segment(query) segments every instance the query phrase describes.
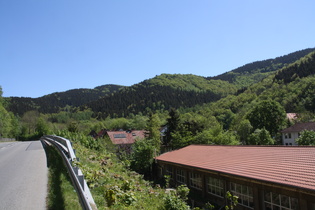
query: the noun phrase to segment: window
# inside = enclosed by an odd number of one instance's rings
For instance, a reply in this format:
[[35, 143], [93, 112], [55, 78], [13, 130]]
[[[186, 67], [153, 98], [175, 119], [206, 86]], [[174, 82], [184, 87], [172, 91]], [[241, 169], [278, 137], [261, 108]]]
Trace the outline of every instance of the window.
[[289, 138], [291, 138], [291, 133], [287, 134], [289, 135]]
[[298, 200], [295, 198], [284, 195], [279, 194], [271, 192], [267, 192], [266, 194], [265, 192], [265, 202], [264, 200], [265, 205], [265, 209], [269, 210], [276, 209], [290, 210], [294, 210], [298, 209]]
[[212, 177], [208, 177], [207, 182], [207, 187], [208, 193], [219, 196], [219, 197], [223, 197], [224, 195], [224, 185], [223, 180], [214, 178]]
[[168, 165], [167, 167], [166, 165], [166, 175], [169, 175], [172, 179], [173, 175], [173, 168], [172, 167]]
[[200, 174], [196, 173], [190, 173], [190, 185], [192, 188], [201, 189], [202, 189], [202, 178]]
[[289, 138], [288, 137], [288, 134], [286, 132], [285, 134], [285, 139]]
[[254, 205], [253, 200], [253, 195], [252, 188], [247, 186], [235, 183], [231, 183], [231, 190], [230, 188], [231, 193], [235, 196], [238, 196], [238, 200], [239, 204], [253, 209]]
[[185, 170], [179, 169], [177, 169], [176, 172], [176, 178], [177, 182], [184, 184], [186, 184], [186, 180], [184, 179], [186, 179], [185, 175], [186, 177], [186, 173]]

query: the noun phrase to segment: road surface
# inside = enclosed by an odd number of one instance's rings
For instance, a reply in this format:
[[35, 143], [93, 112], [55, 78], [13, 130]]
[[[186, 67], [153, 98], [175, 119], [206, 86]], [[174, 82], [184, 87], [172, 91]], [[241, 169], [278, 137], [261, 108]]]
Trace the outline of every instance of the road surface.
[[14, 142], [0, 143], [0, 210], [41, 210], [46, 209], [47, 183], [48, 177], [48, 171], [45, 152], [40, 141], [33, 141], [31, 142]]

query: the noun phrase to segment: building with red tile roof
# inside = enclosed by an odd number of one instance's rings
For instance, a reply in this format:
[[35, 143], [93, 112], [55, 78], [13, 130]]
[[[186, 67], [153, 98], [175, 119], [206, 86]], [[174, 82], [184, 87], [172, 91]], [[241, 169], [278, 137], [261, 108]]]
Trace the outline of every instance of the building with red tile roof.
[[130, 145], [134, 143], [137, 139], [141, 139], [145, 138], [146, 132], [145, 130], [128, 130], [126, 131], [107, 131], [107, 135], [108, 135], [112, 143], [116, 145]]
[[304, 123], [299, 123], [295, 124], [288, 128], [284, 129], [281, 131], [282, 135], [282, 141], [283, 145], [297, 145], [296, 141], [295, 140], [299, 137], [301, 132], [304, 130], [310, 130], [315, 131], [315, 122], [308, 122]]
[[274, 146], [225, 146], [191, 145], [175, 151], [165, 153], [155, 158], [160, 169], [161, 175], [170, 175], [174, 185], [186, 184], [190, 188], [193, 195], [201, 198], [196, 200], [205, 200], [222, 206], [226, 205], [224, 196], [227, 190], [239, 197], [239, 204], [236, 209], [315, 209], [315, 147], [296, 147]]

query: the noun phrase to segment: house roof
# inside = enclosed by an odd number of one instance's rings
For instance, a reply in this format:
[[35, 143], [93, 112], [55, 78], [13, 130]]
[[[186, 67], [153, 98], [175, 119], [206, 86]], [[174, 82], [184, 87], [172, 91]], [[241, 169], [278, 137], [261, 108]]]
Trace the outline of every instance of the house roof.
[[304, 130], [314, 130], [315, 132], [315, 122], [308, 122], [304, 123], [299, 123], [292, 125], [292, 126], [281, 131], [281, 133], [285, 133], [300, 132]]
[[257, 180], [289, 185], [308, 189], [315, 190], [315, 181], [314, 177], [315, 169], [315, 147], [305, 147], [259, 146], [217, 146], [191, 145], [181, 149], [163, 154], [157, 157], [156, 160], [163, 161], [206, 170], [222, 173], [235, 175]]
[[129, 131], [107, 131], [107, 134], [111, 140], [113, 144], [133, 144], [136, 140], [137, 139], [141, 139], [145, 138], [145, 131], [143, 130], [133, 130]]

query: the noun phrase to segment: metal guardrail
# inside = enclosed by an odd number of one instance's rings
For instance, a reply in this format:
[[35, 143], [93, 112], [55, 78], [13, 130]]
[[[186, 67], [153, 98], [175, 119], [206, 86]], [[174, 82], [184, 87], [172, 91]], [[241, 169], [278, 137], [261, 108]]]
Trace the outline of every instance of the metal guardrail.
[[46, 136], [41, 137], [41, 140], [46, 141], [54, 145], [59, 151], [63, 159], [67, 166], [68, 172], [69, 170], [70, 177], [77, 192], [79, 196], [80, 202], [84, 210], [97, 210], [97, 208], [93, 198], [85, 180], [84, 181], [84, 176], [82, 172], [78, 167], [74, 166], [72, 166], [72, 162], [76, 160], [77, 161], [78, 160], [75, 155], [75, 153], [72, 147], [70, 140], [66, 139], [62, 137], [50, 135], [46, 135]]

